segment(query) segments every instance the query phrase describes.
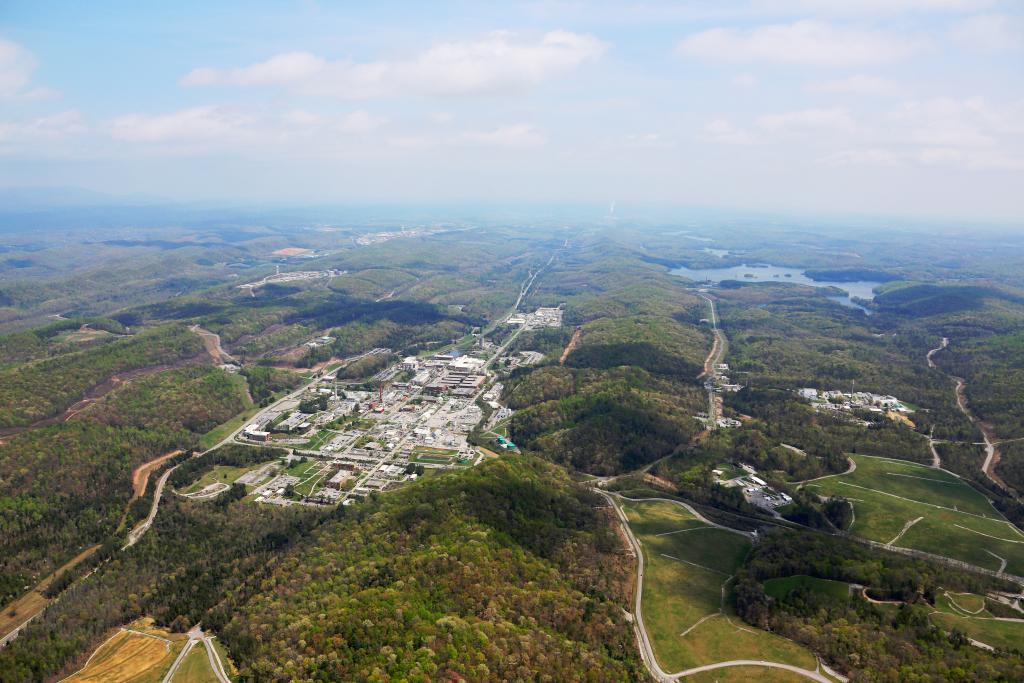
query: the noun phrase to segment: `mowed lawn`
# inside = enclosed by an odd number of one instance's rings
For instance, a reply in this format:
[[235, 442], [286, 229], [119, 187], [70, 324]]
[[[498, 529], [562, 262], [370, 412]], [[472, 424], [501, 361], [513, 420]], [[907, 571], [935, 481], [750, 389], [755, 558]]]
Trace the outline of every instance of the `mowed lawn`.
[[184, 493], [192, 493], [202, 490], [205, 486], [216, 483], [220, 483], [231, 484], [245, 473], [262, 467], [265, 463], [260, 464], [240, 466], [218, 465], [212, 470], [203, 475], [202, 477], [182, 491]]
[[752, 681], [759, 683], [807, 683], [808, 679], [799, 674], [781, 669], [755, 666], [733, 666], [735, 667], [722, 668], [695, 674], [682, 679], [687, 683], [748, 683]]
[[208, 653], [204, 643], [198, 641], [181, 662], [172, 679], [172, 683], [218, 683], [218, 679], [211, 666]]
[[750, 550], [750, 541], [742, 535], [710, 526], [697, 519], [684, 508], [669, 502], [653, 501], [622, 505], [644, 553], [645, 571], [642, 600], [643, 619], [659, 662], [667, 671], [674, 672], [706, 664], [737, 659], [760, 659], [791, 664], [814, 670], [817, 662], [812, 654], [795, 643], [747, 625], [735, 616], [726, 599], [731, 578]]
[[979, 595], [956, 593], [949, 593], [938, 596], [936, 600], [936, 611], [930, 615], [932, 622], [947, 631], [958, 629], [969, 637], [996, 648], [1006, 648], [1021, 649], [1024, 645], [1024, 621], [997, 620], [985, 607], [985, 599]]
[[850, 500], [854, 507], [855, 519], [851, 531], [871, 540], [924, 551], [961, 560], [993, 570], [1001, 568], [1000, 557], [1007, 561], [1006, 572], [1024, 575], [1024, 535], [1003, 518], [984, 496], [950, 473], [909, 462], [854, 455], [856, 470], [852, 473], [833, 476], [807, 484], [807, 488], [822, 495], [839, 496]]
[[187, 639], [185, 636], [134, 624], [131, 628], [138, 628], [138, 632], [134, 630], [120, 630], [97, 648], [83, 669], [64, 680], [70, 683], [159, 683], [170, 668]]

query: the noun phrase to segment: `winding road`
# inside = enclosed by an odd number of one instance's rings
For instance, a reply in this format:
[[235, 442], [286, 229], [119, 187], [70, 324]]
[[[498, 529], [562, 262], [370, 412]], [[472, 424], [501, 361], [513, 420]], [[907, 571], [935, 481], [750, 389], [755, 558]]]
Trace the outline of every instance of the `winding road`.
[[637, 569], [634, 602], [634, 615], [633, 624], [643, 662], [654, 679], [662, 683], [667, 683], [689, 676], [716, 669], [740, 666], [755, 666], [784, 669], [821, 683], [835, 683], [835, 681], [818, 672], [787, 664], [760, 660], [732, 660], [705, 665], [674, 673], [665, 672], [657, 661], [643, 618], [642, 607], [643, 584], [645, 567], [644, 556], [640, 543], [633, 533], [626, 516], [620, 506], [616, 504], [615, 498], [631, 502], [648, 501], [661, 501], [676, 504], [682, 507], [699, 520], [711, 526], [748, 537], [752, 534], [715, 523], [704, 517], [692, 507], [680, 501], [663, 498], [632, 499], [595, 488], [596, 492], [605, 497], [615, 510], [623, 530], [637, 559]]
[[167, 470], [158, 480], [154, 490], [154, 495], [150, 510], [145, 520], [141, 522], [129, 532], [127, 543], [123, 546], [122, 550], [129, 548], [138, 542], [150, 527], [157, 514], [160, 501], [166, 482], [170, 475], [177, 467], [176, 465]]
[[705, 665], [689, 669], [670, 676], [668, 680], [676, 680], [688, 676], [718, 669], [739, 666], [765, 667], [786, 670], [803, 676], [821, 683], [835, 683], [833, 680], [816, 671], [807, 670], [793, 665], [760, 660], [732, 660], [728, 661]]
[[[969, 421], [977, 426], [983, 437], [982, 443], [985, 447], [986, 457], [982, 465], [981, 470], [989, 480], [1003, 491], [1013, 493], [1013, 489], [1004, 482], [995, 471], [995, 467], [999, 463], [1000, 455], [996, 447], [999, 443], [990, 425], [978, 419], [972, 412], [969, 407], [966, 395], [966, 379], [945, 373], [955, 382], [955, 395], [958, 408], [967, 417]], [[934, 354], [949, 347], [949, 338], [943, 337], [939, 347], [929, 350], [926, 357], [929, 368], [940, 369], [934, 361]], [[934, 441], [929, 437], [934, 459], [938, 461], [938, 455], [934, 448]]]

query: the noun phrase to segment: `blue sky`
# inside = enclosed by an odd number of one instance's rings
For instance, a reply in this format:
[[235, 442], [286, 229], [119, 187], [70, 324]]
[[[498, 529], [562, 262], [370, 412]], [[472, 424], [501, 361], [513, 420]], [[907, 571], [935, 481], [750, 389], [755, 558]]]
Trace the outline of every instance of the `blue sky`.
[[699, 2], [436, 2], [426, 3], [288, 2], [0, 2], [0, 186], [73, 186], [117, 194], [143, 193], [178, 199], [242, 202], [597, 201], [656, 202], [740, 208], [1024, 220], [1024, 10], [1019, 0], [758, 0]]

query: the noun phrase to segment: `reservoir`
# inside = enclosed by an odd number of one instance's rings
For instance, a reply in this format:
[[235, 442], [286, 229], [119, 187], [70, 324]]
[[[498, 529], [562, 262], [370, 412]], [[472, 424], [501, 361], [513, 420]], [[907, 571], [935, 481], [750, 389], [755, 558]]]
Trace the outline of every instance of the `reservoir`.
[[706, 269], [692, 269], [681, 266], [670, 270], [672, 274], [682, 276], [698, 282], [709, 282], [715, 285], [724, 280], [734, 280], [740, 282], [785, 282], [817, 287], [834, 287], [846, 291], [846, 296], [828, 297], [843, 305], [859, 309], [870, 315], [869, 310], [851, 300], [851, 296], [871, 301], [874, 297], [873, 289], [883, 283], [872, 281], [834, 282], [828, 281], [816, 281], [806, 276], [803, 270], [775, 266], [768, 264], [745, 265]]

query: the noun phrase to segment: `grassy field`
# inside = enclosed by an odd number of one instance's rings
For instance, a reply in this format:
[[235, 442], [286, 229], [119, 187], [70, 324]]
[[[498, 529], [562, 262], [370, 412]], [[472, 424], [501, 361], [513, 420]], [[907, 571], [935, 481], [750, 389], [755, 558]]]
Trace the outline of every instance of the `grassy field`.
[[303, 445], [297, 447], [303, 450], [318, 450], [324, 447], [335, 435], [335, 433], [326, 429], [321, 429]]
[[845, 497], [853, 503], [855, 516], [852, 532], [875, 541], [921, 550], [961, 560], [993, 570], [1000, 569], [1000, 557], [1007, 561], [1006, 572], [1024, 575], [1024, 534], [1011, 525], [993, 508], [985, 497], [950, 473], [914, 463], [855, 455], [856, 469], [853, 473], [838, 475], [807, 484], [808, 488], [819, 494]]
[[731, 577], [750, 550], [750, 541], [744, 536], [710, 526], [697, 519], [682, 507], [666, 502], [627, 503], [623, 508], [644, 552], [645, 572], [642, 601], [644, 620], [659, 662], [666, 670], [677, 671], [705, 664], [736, 659], [760, 659], [787, 663], [811, 669], [816, 667], [816, 659], [811, 653], [792, 642], [747, 625], [735, 616], [726, 598]]
[[936, 611], [930, 616], [934, 624], [948, 631], [958, 629], [969, 637], [996, 648], [1024, 650], [1024, 621], [997, 621], [992, 614], [985, 609], [985, 599], [979, 595], [959, 593], [947, 593], [936, 598]]
[[200, 490], [206, 486], [215, 483], [223, 483], [230, 484], [247, 472], [255, 470], [273, 460], [253, 465], [238, 466], [218, 465], [184, 490], [183, 493], [192, 493]]
[[48, 588], [54, 579], [86, 559], [101, 547], [97, 544], [86, 549], [47, 576], [31, 590], [12, 602], [4, 606], [0, 612], [0, 637], [5, 636], [29, 619], [43, 610], [51, 600], [44, 595], [44, 591]]
[[206, 648], [202, 642], [197, 642], [181, 662], [172, 679], [172, 683], [218, 683], [218, 679], [211, 666]]
[[200, 437], [200, 447], [203, 449], [209, 449], [215, 446], [259, 412], [260, 406], [253, 406], [242, 412], [226, 422], [214, 428]]
[[743, 470], [729, 463], [721, 463], [716, 465], [715, 469], [722, 471], [721, 480], [726, 481], [746, 474]]
[[442, 464], [446, 465], [454, 463], [458, 452], [457, 450], [440, 448], [425, 446], [415, 446], [410, 457], [410, 462], [417, 462], [429, 464]]
[[294, 490], [300, 496], [309, 496], [326, 484], [328, 477], [322, 475], [328, 471], [328, 467], [324, 462], [314, 459], [310, 459], [305, 463], [296, 461], [282, 473], [300, 478], [300, 482], [296, 484]]
[[765, 667], [745, 666], [738, 666], [709, 671], [693, 675], [686, 678], [687, 683], [747, 683], [752, 680], [761, 683], [805, 683], [808, 679], [799, 674], [779, 669]]
[[842, 599], [849, 596], [849, 584], [842, 582], [801, 575], [770, 579], [764, 583], [765, 592], [770, 596], [782, 600], [794, 590], [803, 588], [835, 598]]
[[184, 635], [171, 633], [152, 627], [148, 621], [131, 624], [128, 630], [121, 629], [96, 649], [83, 669], [63, 680], [74, 683], [159, 683], [174, 661], [187, 639]]

